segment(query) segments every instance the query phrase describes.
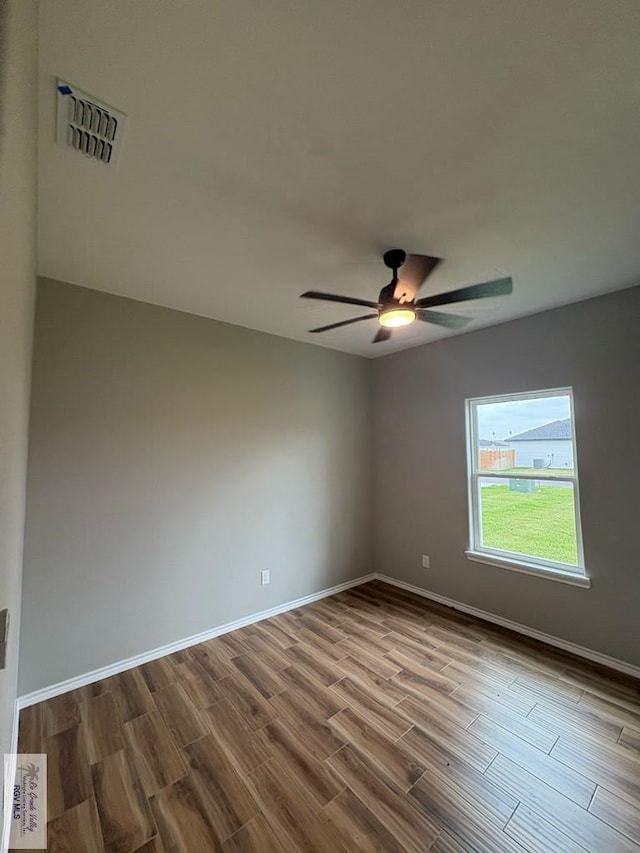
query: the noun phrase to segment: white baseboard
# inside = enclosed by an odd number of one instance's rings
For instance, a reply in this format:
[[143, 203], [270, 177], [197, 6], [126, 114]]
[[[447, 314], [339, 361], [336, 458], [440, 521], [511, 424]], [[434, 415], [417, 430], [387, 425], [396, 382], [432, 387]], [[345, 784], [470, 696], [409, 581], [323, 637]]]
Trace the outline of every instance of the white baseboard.
[[9, 849], [10, 819], [12, 800], [12, 793], [16, 770], [18, 743], [19, 721], [19, 704], [17, 699], [15, 704], [11, 737], [10, 746], [9, 759], [6, 765], [6, 772], [3, 766], [4, 775], [3, 786], [3, 813], [2, 836], [0, 840], [0, 853], [6, 853]]
[[468, 614], [493, 623], [591, 661], [634, 677], [640, 679], [640, 667], [637, 666], [529, 627], [500, 616], [474, 607], [383, 574], [376, 573], [376, 579]]
[[[640, 679], [640, 667], [628, 663], [515, 622], [505, 618], [380, 573], [372, 573], [343, 583], [214, 628], [152, 650], [21, 696], [17, 701], [17, 709], [25, 708], [67, 692], [87, 685], [232, 631], [336, 594], [342, 591], [376, 579], [473, 616], [483, 619], [591, 661]], [[16, 710], [13, 736], [14, 754], [17, 750], [18, 722], [18, 710]]]
[[67, 692], [87, 685], [181, 650], [243, 627], [336, 594], [344, 590], [369, 582], [375, 578], [376, 574], [372, 573], [251, 615], [132, 657], [46, 687], [18, 697], [19, 708], [25, 708]]

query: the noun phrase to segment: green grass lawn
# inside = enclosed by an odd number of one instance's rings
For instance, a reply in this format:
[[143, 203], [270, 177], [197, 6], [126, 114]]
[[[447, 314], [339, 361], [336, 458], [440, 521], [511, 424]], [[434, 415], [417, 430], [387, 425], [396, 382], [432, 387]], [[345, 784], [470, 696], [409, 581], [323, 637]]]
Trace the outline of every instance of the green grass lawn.
[[484, 546], [571, 564], [578, 565], [573, 495], [573, 488], [541, 485], [533, 494], [510, 491], [506, 485], [481, 487], [481, 500], [483, 542]]

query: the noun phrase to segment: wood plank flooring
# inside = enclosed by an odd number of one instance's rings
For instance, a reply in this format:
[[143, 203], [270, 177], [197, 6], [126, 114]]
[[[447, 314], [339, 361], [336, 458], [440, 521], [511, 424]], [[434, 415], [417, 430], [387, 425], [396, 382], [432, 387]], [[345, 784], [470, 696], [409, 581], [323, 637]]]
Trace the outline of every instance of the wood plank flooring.
[[431, 851], [435, 853], [640, 853], [640, 683], [379, 582], [373, 582], [169, 656], [21, 711], [19, 751], [49, 753], [49, 851], [56, 853], [203, 853], [207, 851], [273, 853], [364, 851]]

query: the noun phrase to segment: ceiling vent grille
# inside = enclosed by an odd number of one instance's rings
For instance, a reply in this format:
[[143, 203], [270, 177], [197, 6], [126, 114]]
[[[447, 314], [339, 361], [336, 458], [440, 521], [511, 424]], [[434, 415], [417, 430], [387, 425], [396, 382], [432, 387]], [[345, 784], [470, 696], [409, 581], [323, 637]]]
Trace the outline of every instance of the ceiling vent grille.
[[57, 80], [57, 119], [56, 142], [84, 154], [88, 158], [109, 166], [116, 163], [121, 146], [126, 118], [125, 114], [99, 101], [92, 96], [74, 87], [62, 80]]

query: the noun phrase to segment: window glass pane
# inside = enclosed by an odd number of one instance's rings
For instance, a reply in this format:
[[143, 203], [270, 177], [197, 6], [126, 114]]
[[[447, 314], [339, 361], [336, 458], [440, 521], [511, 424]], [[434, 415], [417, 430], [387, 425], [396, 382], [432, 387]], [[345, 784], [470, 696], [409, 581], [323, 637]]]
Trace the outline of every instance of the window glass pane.
[[536, 473], [561, 476], [574, 473], [574, 451], [572, 437], [571, 409], [569, 395], [556, 395], [531, 399], [481, 403], [476, 406], [477, 465], [480, 471], [498, 471], [506, 473]]
[[481, 476], [478, 480], [479, 514], [482, 546], [496, 550], [513, 552], [521, 555], [559, 562], [574, 566], [578, 566], [578, 553], [575, 517], [573, 484], [568, 481], [549, 482], [512, 478], [501, 480]]

